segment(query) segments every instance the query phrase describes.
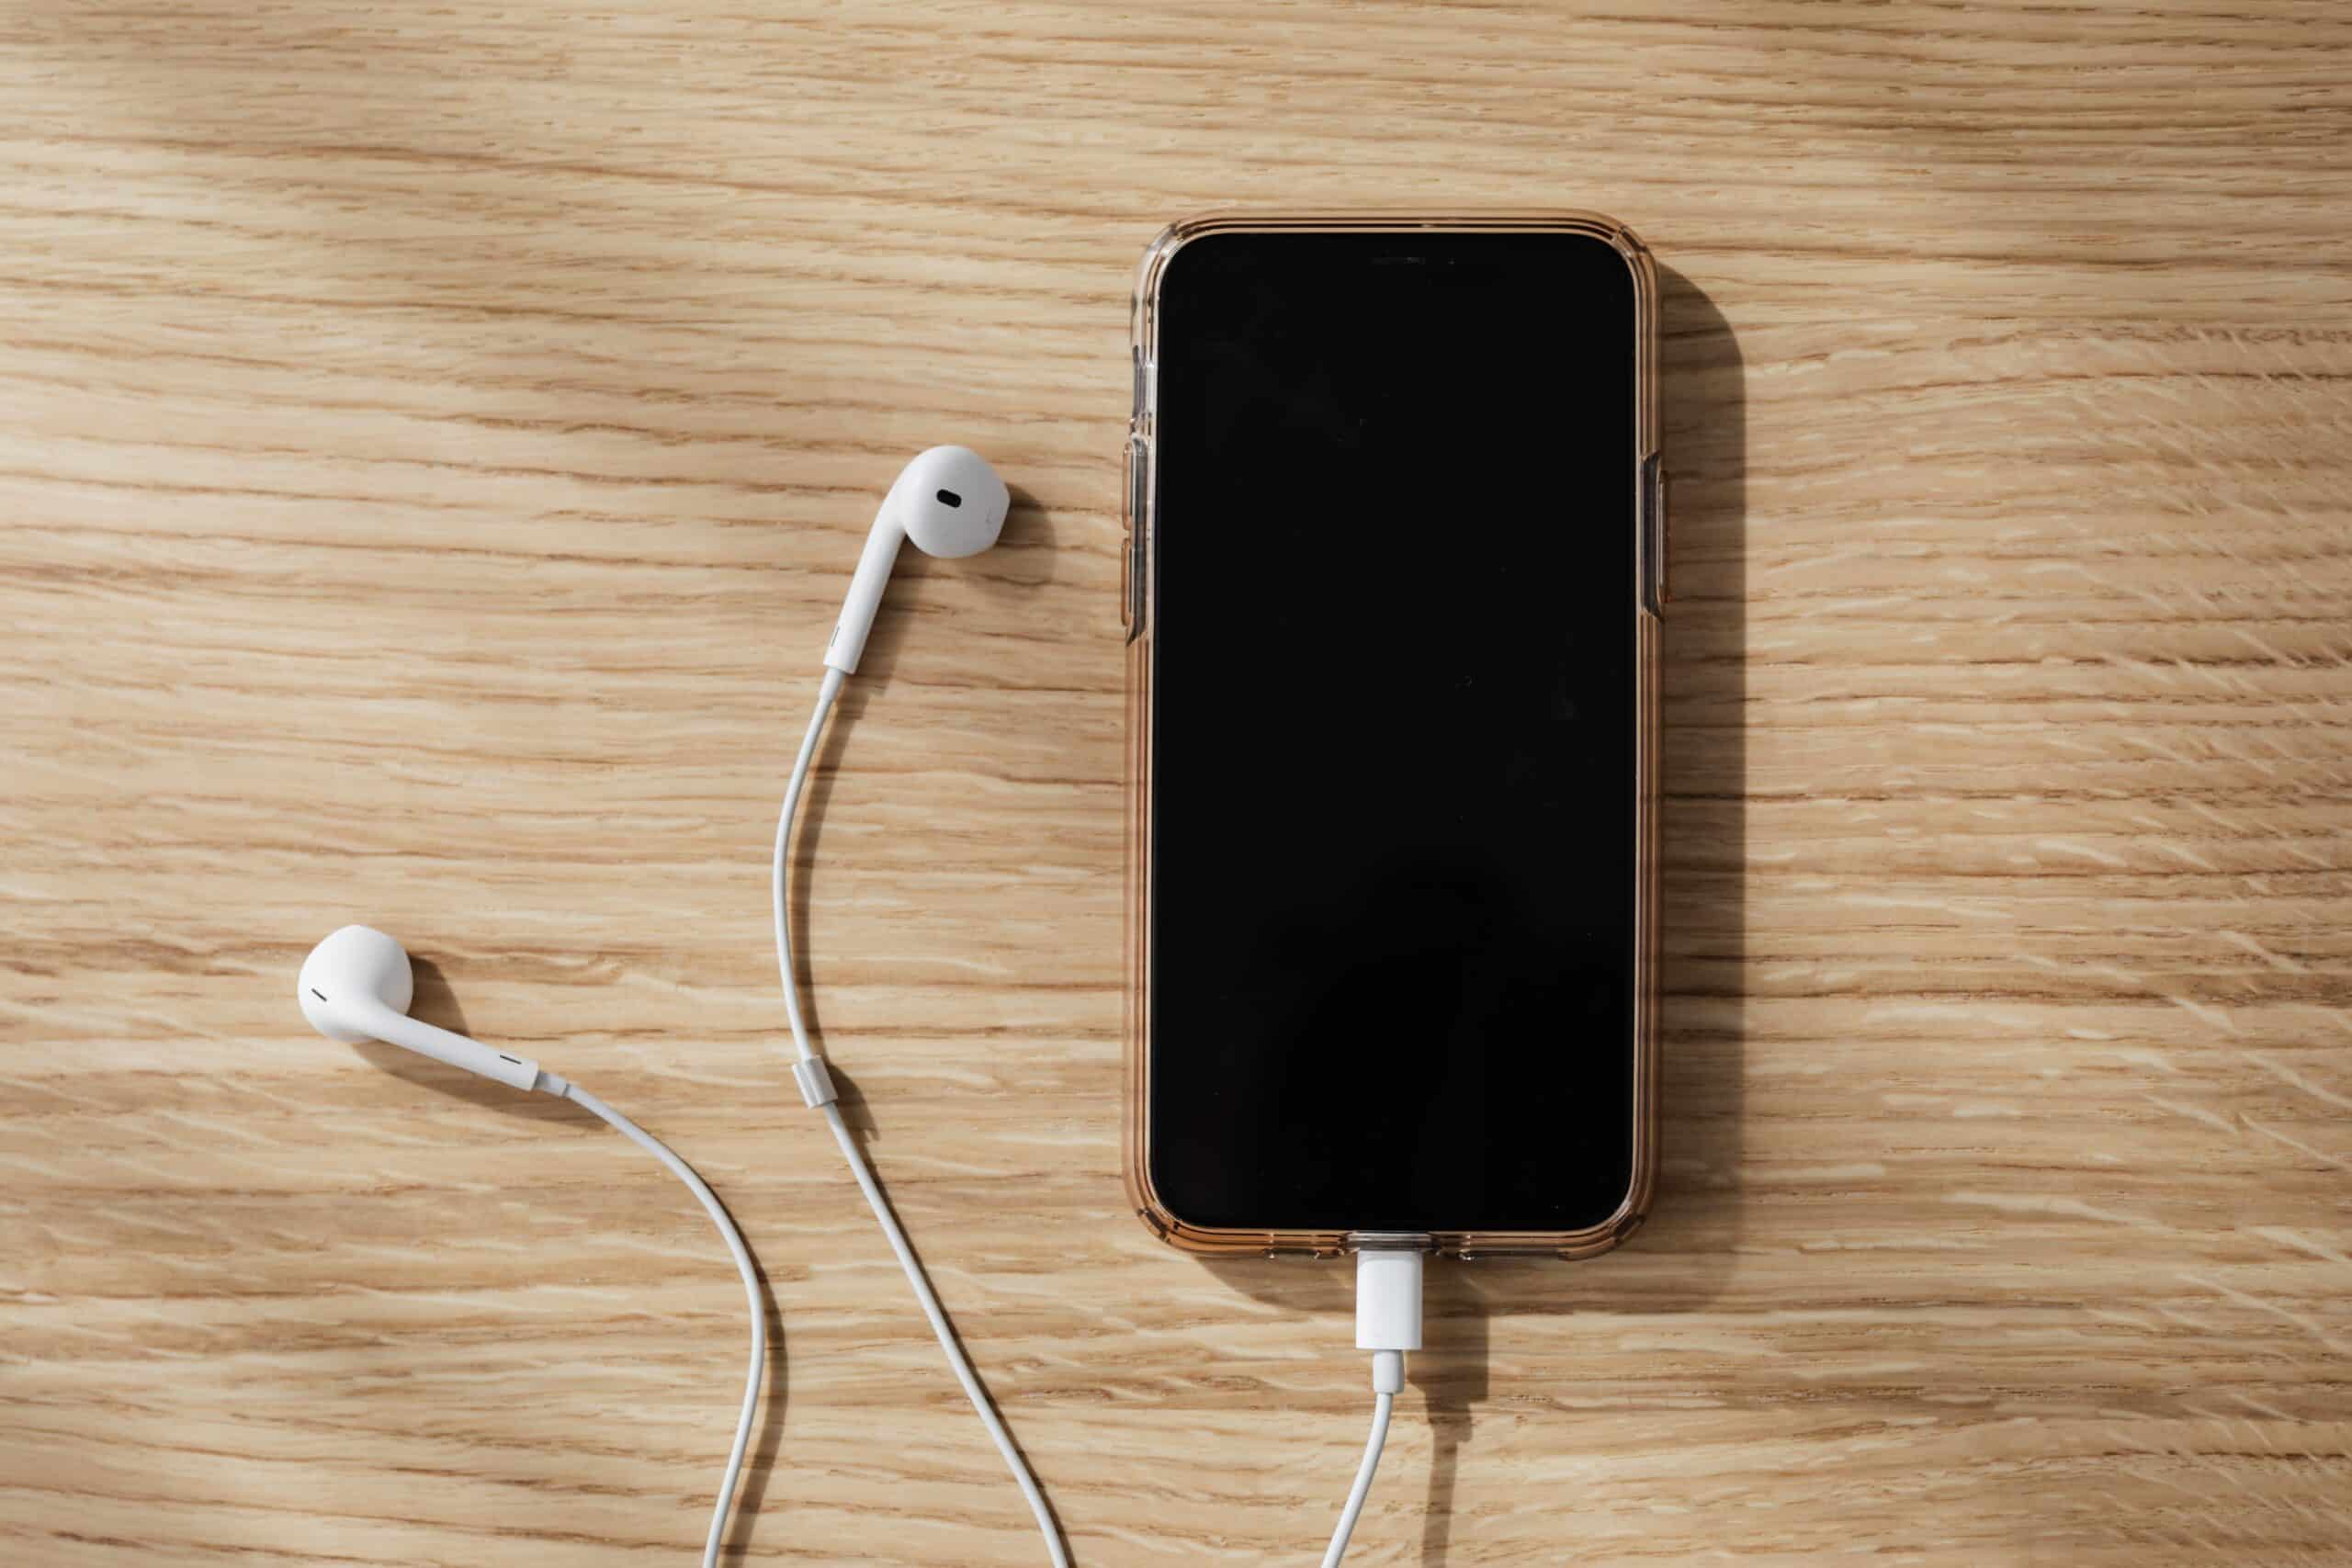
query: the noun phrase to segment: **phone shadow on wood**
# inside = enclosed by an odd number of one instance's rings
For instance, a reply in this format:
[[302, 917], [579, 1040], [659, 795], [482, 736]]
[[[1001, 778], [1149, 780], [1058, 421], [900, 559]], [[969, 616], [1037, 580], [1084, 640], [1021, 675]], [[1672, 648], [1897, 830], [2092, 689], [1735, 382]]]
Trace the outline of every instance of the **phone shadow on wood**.
[[[1494, 1319], [1581, 1313], [1623, 1318], [1702, 1310], [1726, 1290], [1735, 1269], [1740, 1231], [1744, 1057], [1747, 520], [1744, 360], [1726, 318], [1688, 277], [1661, 267], [1661, 442], [1670, 473], [1671, 581], [1662, 652], [1661, 930], [1663, 1011], [1660, 1176], [1647, 1223], [1622, 1249], [1580, 1266], [1527, 1258], [1432, 1266], [1426, 1283], [1424, 1351], [1408, 1359], [1408, 1381], [1421, 1392], [1432, 1444], [1419, 1558], [1422, 1568], [1440, 1568], [1449, 1558], [1455, 1473], [1490, 1388], [1489, 1348]], [[1334, 1321], [1334, 1344], [1345, 1345], [1352, 1271], [1342, 1266], [1256, 1259], [1202, 1259], [1213, 1275], [1250, 1298]]]

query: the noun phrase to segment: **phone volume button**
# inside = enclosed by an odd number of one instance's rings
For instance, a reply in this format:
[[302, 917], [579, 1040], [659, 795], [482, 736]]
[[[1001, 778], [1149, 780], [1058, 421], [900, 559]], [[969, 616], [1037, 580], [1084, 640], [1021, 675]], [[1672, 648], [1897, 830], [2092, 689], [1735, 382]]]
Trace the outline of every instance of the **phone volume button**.
[[1661, 462], [1658, 473], [1657, 492], [1658, 600], [1661, 607], [1672, 602], [1670, 474]]
[[1140, 630], [1143, 614], [1145, 514], [1149, 494], [1149, 445], [1141, 435], [1131, 435], [1125, 449], [1125, 525], [1120, 590], [1120, 619], [1131, 642]]
[[1640, 547], [1644, 567], [1641, 590], [1644, 607], [1654, 615], [1661, 615], [1667, 598], [1667, 536], [1665, 513], [1666, 481], [1661, 457], [1654, 452], [1643, 461], [1640, 475]]

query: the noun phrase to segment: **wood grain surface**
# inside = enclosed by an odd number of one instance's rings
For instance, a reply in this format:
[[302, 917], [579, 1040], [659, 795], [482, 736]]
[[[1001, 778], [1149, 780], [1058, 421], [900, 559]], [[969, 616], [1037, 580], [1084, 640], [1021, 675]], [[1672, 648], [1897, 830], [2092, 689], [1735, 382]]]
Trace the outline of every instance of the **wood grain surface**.
[[573, 1109], [311, 1034], [291, 998], [302, 953], [348, 919], [389, 928], [425, 962], [420, 1014], [542, 1057], [675, 1143], [724, 1193], [768, 1271], [782, 1336], [737, 1546], [742, 1562], [1030, 1565], [1043, 1553], [823, 1132], [791, 1089], [765, 921], [765, 847], [828, 627], [878, 493], [910, 451], [945, 439], [985, 449], [1021, 491], [1003, 548], [968, 563], [907, 560], [830, 744], [799, 851], [815, 1017], [880, 1169], [1084, 1565], [1313, 1561], [1355, 1460], [1369, 1400], [1342, 1269], [1201, 1264], [1149, 1239], [1119, 1193], [1119, 465], [1131, 267], [1161, 221], [1207, 205], [1586, 205], [1630, 220], [1667, 265], [1665, 406], [1678, 508], [1667, 728], [1667, 1169], [1651, 1227], [1594, 1264], [1448, 1267], [1352, 1563], [2352, 1563], [2352, 12], [2335, 3], [1477, 6], [652, 5], [13, 0], [0, 33], [0, 1560], [42, 1567], [293, 1563], [619, 1567], [692, 1562], [733, 1413], [745, 1332], [737, 1280], [673, 1180]]

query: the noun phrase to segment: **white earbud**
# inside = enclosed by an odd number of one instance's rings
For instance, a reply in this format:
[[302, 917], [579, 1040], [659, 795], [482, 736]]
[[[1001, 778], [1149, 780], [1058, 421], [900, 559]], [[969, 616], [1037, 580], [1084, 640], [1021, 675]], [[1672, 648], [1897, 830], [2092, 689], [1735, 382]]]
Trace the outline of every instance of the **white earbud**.
[[408, 955], [397, 941], [378, 930], [356, 924], [340, 928], [318, 944], [304, 961], [298, 979], [300, 1006], [306, 1019], [324, 1036], [349, 1044], [370, 1039], [385, 1042], [521, 1089], [537, 1088], [541, 1074], [536, 1062], [494, 1050], [474, 1040], [406, 1016], [413, 993], [413, 976]]
[[854, 673], [874, 622], [901, 541], [910, 539], [928, 555], [951, 558], [975, 555], [996, 543], [1011, 502], [1008, 489], [983, 457], [967, 447], [941, 445], [912, 458], [890, 488], [872, 525], [823, 661], [844, 675]]

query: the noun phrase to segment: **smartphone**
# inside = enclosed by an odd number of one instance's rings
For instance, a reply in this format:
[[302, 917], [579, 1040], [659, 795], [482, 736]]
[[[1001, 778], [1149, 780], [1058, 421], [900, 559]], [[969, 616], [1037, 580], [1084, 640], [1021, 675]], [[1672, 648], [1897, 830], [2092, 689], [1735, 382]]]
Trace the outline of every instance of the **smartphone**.
[[1128, 641], [1125, 1180], [1136, 1213], [1161, 1237], [1194, 1251], [1337, 1254], [1374, 1236], [1449, 1253], [1596, 1254], [1620, 1243], [1644, 1217], [1656, 1170], [1657, 657], [1665, 581], [1664, 487], [1656, 422], [1657, 283], [1647, 252], [1622, 223], [1584, 212], [1453, 217], [1214, 214], [1170, 226], [1146, 251], [1135, 297], [1122, 617]]

